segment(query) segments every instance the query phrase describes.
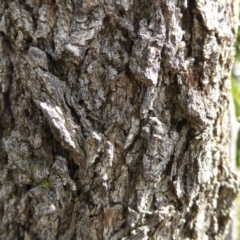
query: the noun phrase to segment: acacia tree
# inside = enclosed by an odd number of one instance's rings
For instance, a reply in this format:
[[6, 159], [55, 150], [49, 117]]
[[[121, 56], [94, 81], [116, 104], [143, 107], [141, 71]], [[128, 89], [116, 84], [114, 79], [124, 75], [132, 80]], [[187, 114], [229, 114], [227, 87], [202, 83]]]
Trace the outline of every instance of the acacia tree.
[[237, 192], [236, 176], [231, 171], [229, 157], [229, 77], [233, 56], [233, 44], [236, 32], [237, 15], [233, 0], [206, 1], [202, 0], [148, 0], [92, 0], [17, 0], [13, 1], [1, 0], [0, 9], [1, 74], [0, 137], [1, 141], [0, 150], [0, 239], [114, 239], [223, 239], [228, 231], [232, 204]]

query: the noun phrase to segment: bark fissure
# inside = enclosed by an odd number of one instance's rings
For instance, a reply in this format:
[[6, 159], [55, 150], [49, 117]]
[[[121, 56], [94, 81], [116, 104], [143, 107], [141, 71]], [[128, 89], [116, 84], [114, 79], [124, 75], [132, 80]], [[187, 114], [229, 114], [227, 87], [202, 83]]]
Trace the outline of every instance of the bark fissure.
[[223, 239], [228, 229], [232, 202], [237, 193], [237, 182], [228, 160], [228, 108], [229, 74], [232, 61], [232, 47], [235, 35], [236, 15], [231, 7], [232, 0], [215, 2], [197, 1], [136, 1], [81, 1], [77, 3], [69, 0], [51, 1], [3, 1], [0, 7], [0, 68], [0, 141], [0, 204], [0, 238], [5, 239], [204, 239]]

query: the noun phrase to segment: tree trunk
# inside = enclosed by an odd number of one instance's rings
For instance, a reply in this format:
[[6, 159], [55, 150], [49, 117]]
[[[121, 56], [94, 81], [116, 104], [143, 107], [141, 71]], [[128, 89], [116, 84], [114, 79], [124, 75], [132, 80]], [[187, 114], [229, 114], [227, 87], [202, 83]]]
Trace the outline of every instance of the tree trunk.
[[79, 239], [83, 240], [152, 239], [224, 239], [229, 228], [232, 203], [237, 193], [237, 180], [230, 167], [229, 152], [229, 76], [232, 65], [237, 18], [237, 10], [233, 0], [208, 1], [200, 0], [148, 0], [92, 0], [14, 0], [1, 0], [0, 7], [1, 76], [0, 133], [1, 144], [0, 149], [0, 239]]

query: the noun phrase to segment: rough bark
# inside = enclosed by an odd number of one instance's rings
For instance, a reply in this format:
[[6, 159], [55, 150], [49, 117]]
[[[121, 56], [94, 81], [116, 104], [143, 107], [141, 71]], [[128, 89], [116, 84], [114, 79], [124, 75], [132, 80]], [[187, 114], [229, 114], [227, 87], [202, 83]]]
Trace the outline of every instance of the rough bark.
[[233, 0], [206, 1], [202, 0], [151, 0], [92, 0], [25, 0], [1, 0], [0, 9], [1, 74], [0, 113], [0, 187], [0, 239], [117, 239], [223, 239], [228, 230], [232, 203], [237, 193], [237, 180], [230, 167], [229, 152], [229, 75], [232, 63], [237, 16]]

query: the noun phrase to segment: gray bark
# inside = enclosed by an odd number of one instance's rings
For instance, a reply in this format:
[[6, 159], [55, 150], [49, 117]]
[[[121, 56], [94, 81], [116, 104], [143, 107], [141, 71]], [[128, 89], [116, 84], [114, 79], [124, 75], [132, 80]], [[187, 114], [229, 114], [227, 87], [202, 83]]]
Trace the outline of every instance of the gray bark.
[[229, 147], [229, 78], [233, 57], [233, 45], [236, 33], [237, 17], [236, 3], [232, 0], [207, 1], [167, 0], [146, 1], [140, 0], [92, 0], [25, 0], [0, 0], [1, 79], [0, 108], [0, 239], [97, 239], [224, 239], [229, 228], [232, 203], [237, 193], [237, 178], [230, 168]]

